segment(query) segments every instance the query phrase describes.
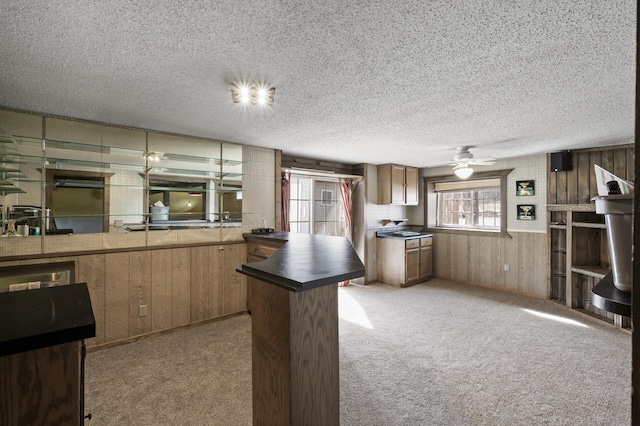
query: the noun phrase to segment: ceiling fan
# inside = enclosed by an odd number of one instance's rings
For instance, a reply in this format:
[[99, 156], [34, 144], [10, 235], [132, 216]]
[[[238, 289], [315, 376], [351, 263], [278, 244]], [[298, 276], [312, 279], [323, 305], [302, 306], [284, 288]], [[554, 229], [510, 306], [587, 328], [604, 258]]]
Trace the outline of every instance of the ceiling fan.
[[459, 146], [454, 157], [454, 163], [450, 165], [455, 166], [453, 170], [456, 175], [462, 178], [468, 178], [474, 172], [470, 165], [495, 165], [496, 159], [492, 157], [474, 158], [472, 153], [469, 150], [471, 146]]

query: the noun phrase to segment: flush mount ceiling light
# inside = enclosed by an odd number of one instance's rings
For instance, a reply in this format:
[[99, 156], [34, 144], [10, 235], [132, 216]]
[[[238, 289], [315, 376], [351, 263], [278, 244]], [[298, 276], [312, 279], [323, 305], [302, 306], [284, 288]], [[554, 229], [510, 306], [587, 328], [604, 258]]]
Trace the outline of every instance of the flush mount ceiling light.
[[236, 103], [256, 105], [273, 105], [274, 99], [275, 87], [270, 87], [266, 84], [251, 82], [246, 83], [236, 83], [232, 84], [232, 90], [231, 88], [233, 102]]
[[465, 179], [471, 176], [474, 170], [470, 167], [465, 165], [466, 166], [462, 166], [455, 168], [454, 173], [459, 177], [463, 179]]

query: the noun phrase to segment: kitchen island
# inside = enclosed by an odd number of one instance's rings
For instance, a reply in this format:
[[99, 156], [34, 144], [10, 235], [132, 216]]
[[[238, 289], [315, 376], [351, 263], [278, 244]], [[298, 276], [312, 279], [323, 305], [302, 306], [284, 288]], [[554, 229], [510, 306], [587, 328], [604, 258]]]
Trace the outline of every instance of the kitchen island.
[[283, 242], [282, 247], [264, 261], [244, 264], [237, 271], [248, 276], [251, 290], [252, 329], [253, 413], [253, 424], [306, 425], [338, 425], [340, 403], [337, 282], [364, 276], [365, 268], [346, 238], [282, 232], [267, 234], [247, 234], [253, 239]]

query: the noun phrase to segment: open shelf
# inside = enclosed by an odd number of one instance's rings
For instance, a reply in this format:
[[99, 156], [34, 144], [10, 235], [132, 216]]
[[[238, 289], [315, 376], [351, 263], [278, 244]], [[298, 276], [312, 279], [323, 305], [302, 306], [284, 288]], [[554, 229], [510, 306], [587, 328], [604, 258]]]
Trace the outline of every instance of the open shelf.
[[592, 303], [591, 296], [592, 289], [610, 273], [610, 264], [606, 225], [604, 221], [604, 216], [595, 213], [595, 204], [568, 204], [566, 205], [549, 205], [549, 256], [550, 298], [573, 309], [583, 310], [606, 321], [612, 321], [613, 314]]
[[574, 222], [572, 225], [573, 227], [584, 228], [605, 229], [606, 229], [606, 224], [602, 223], [579, 222], [578, 222]]
[[581, 274], [600, 279], [604, 278], [611, 270], [598, 266], [573, 266], [571, 269], [572, 272]]

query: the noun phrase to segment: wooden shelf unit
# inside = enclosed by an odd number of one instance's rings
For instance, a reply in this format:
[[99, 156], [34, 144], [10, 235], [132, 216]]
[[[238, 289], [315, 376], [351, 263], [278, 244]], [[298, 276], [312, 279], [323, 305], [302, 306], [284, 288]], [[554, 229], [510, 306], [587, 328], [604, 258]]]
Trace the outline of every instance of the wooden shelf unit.
[[549, 217], [549, 260], [550, 298], [571, 308], [583, 310], [601, 317], [610, 321], [614, 321], [614, 315], [594, 306], [591, 301], [591, 290], [611, 269], [604, 216], [595, 213], [595, 206], [591, 204], [567, 205], [548, 205]]
[[599, 195], [594, 165], [604, 168], [620, 178], [633, 182], [635, 178], [635, 148], [633, 144], [625, 144], [570, 151], [572, 167], [568, 170], [556, 171], [551, 167], [551, 154], [547, 154], [547, 202], [548, 218], [549, 294], [550, 298], [575, 309], [583, 310], [606, 321], [618, 324], [630, 323], [628, 318], [600, 309], [592, 305], [592, 289], [603, 279], [603, 275], [611, 269], [604, 216], [595, 213], [595, 205], [591, 198]]

